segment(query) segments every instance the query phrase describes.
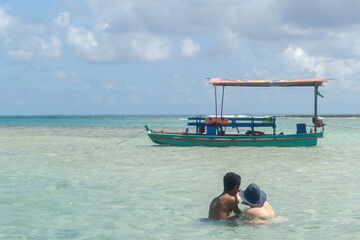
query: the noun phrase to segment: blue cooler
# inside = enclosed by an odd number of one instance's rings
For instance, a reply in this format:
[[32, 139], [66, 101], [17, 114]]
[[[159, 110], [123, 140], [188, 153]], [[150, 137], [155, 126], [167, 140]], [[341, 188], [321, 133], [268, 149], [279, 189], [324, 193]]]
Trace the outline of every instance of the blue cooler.
[[301, 124], [297, 124], [297, 134], [307, 133], [306, 128], [306, 124], [304, 123], [299, 123]]
[[216, 130], [215, 126], [207, 126], [207, 135], [216, 135]]

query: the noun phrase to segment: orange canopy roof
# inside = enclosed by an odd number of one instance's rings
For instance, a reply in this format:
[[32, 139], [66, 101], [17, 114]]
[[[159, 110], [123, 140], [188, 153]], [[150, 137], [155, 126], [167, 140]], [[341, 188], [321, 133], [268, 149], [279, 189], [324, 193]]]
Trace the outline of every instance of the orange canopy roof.
[[285, 80], [272, 81], [270, 80], [248, 80], [228, 79], [214, 78], [210, 78], [209, 84], [211, 84], [214, 86], [239, 86], [260, 87], [291, 87], [312, 86], [316, 86], [314, 85], [320, 86], [325, 82], [328, 80], [319, 78], [309, 79]]

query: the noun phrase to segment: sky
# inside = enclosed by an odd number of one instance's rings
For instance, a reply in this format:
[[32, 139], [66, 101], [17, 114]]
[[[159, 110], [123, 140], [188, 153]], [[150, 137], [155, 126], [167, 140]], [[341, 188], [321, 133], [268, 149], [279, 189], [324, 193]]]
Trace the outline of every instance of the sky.
[[[318, 99], [318, 113], [323, 114], [360, 114], [360, 93], [360, 2], [354, 0], [340, 1], [286, 0], [147, 0], [20, 0], [6, 1], [0, 0], [0, 115], [58, 115], [117, 114], [121, 115], [140, 114], [213, 114], [215, 110], [214, 89], [208, 82], [210, 77], [245, 79], [268, 79], [272, 80], [312, 78], [322, 78], [331, 79], [319, 90], [324, 97]], [[233, 88], [225, 88], [224, 114], [308, 114], [313, 112], [314, 92], [312, 88]]]

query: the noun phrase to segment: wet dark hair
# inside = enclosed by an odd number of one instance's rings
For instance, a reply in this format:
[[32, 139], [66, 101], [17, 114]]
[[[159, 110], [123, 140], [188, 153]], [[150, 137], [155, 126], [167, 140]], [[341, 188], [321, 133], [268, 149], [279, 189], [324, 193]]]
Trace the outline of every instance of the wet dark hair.
[[228, 172], [223, 178], [224, 187], [224, 191], [230, 191], [235, 185], [240, 186], [241, 182], [241, 177], [239, 175], [232, 172]]

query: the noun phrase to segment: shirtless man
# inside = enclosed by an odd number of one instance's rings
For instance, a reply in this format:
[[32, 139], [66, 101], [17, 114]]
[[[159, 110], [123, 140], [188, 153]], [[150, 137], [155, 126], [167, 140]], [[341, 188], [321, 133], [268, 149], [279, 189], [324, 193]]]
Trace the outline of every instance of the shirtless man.
[[271, 206], [266, 200], [266, 196], [265, 192], [261, 191], [259, 186], [254, 183], [252, 183], [247, 187], [245, 191], [242, 191], [239, 193], [242, 199], [244, 204], [249, 205], [250, 209], [246, 210], [245, 217], [245, 219], [251, 220], [249, 219], [259, 218], [264, 219], [275, 216], [275, 214]]
[[232, 210], [236, 215], [242, 214], [237, 204], [241, 201], [240, 200], [239, 194], [238, 194], [241, 182], [241, 177], [235, 173], [229, 172], [224, 176], [223, 181], [224, 185], [224, 189], [223, 193], [219, 196], [213, 199], [210, 205], [209, 210], [209, 218], [215, 219], [217, 220], [222, 219], [226, 219]]

